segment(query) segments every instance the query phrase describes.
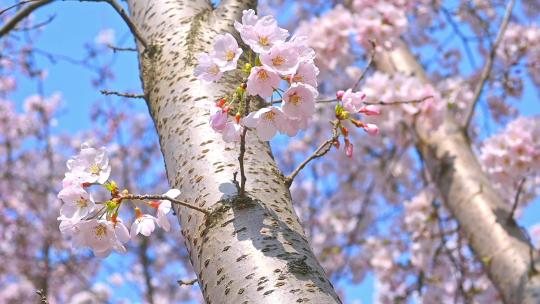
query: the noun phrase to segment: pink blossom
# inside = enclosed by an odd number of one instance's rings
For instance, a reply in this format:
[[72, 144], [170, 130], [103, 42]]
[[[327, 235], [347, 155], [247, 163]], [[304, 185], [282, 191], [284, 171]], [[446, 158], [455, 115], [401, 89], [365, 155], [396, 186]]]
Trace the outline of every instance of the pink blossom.
[[296, 72], [290, 79], [291, 83], [299, 82], [307, 84], [315, 88], [318, 86], [317, 79], [317, 75], [319, 74], [319, 70], [313, 62], [301, 62], [298, 67]]
[[348, 89], [348, 90], [344, 92], [341, 99], [343, 104], [344, 109], [351, 113], [357, 113], [362, 108], [363, 104], [363, 102], [366, 96], [364, 93], [360, 92], [352, 92], [352, 89]]
[[65, 217], [75, 219], [81, 219], [87, 215], [94, 210], [95, 206], [94, 200], [91, 195], [84, 190], [80, 185], [71, 185], [68, 187], [66, 187], [61, 190], [58, 195], [58, 198], [62, 200], [64, 204], [62, 206], [60, 210], [60, 214]]
[[377, 125], [370, 123], [366, 123], [368, 124], [364, 124], [363, 128], [365, 132], [366, 132], [370, 135], [374, 136], [379, 134], [379, 129]]
[[278, 73], [272, 70], [265, 67], [255, 67], [251, 69], [251, 71], [247, 83], [247, 90], [250, 95], [258, 95], [264, 98], [269, 97], [273, 94], [274, 89], [278, 87], [281, 79]]
[[283, 104], [282, 108], [284, 113], [288, 116], [292, 118], [298, 118], [311, 117], [315, 109], [315, 98], [317, 97], [318, 93], [316, 89], [309, 85], [301, 83], [295, 83], [284, 93], [283, 100]]
[[95, 43], [98, 44], [105, 45], [109, 45], [114, 44], [115, 38], [115, 33], [114, 29], [104, 29], [99, 32], [95, 39]]
[[275, 44], [282, 43], [289, 36], [288, 31], [279, 27], [274, 17], [270, 16], [266, 16], [259, 18], [255, 21], [255, 17], [249, 12], [243, 16], [247, 17], [243, 21], [247, 21], [247, 24], [241, 24], [236, 21], [234, 26], [240, 34], [243, 41], [250, 46], [253, 51], [257, 53], [263, 53], [268, 51]]
[[137, 208], [135, 208], [137, 216], [135, 220], [132, 224], [130, 231], [130, 235], [132, 239], [137, 235], [140, 234], [148, 237], [155, 229], [155, 223], [157, 220], [156, 218], [150, 215], [146, 214], [142, 214], [140, 210]]
[[277, 45], [272, 46], [268, 52], [261, 55], [260, 58], [263, 65], [269, 69], [272, 69], [276, 71], [281, 75], [287, 75], [294, 74], [298, 68], [299, 64], [299, 54], [296, 49], [292, 44], [288, 43], [275, 44]]
[[351, 143], [347, 140], [345, 142], [345, 152], [348, 157], [351, 158], [353, 153], [353, 144]]
[[241, 133], [243, 129], [243, 127], [239, 124], [235, 122], [231, 121], [229, 121], [225, 126], [225, 127], [222, 132], [223, 140], [226, 142], [239, 142], [241, 137]]
[[108, 180], [111, 170], [105, 147], [98, 149], [92, 147], [87, 143], [83, 143], [80, 152], [77, 156], [71, 158], [66, 164], [70, 172], [65, 175], [72, 174], [82, 183], [96, 183], [103, 184]]
[[220, 67], [220, 71], [223, 72], [234, 70], [237, 66], [237, 62], [239, 58], [242, 53], [242, 49], [238, 47], [238, 44], [235, 38], [231, 34], [227, 33], [225, 34], [216, 36], [214, 40], [214, 46], [213, 44], [214, 51], [211, 55], [215, 63]]
[[200, 53], [198, 56], [198, 64], [194, 71], [194, 75], [200, 80], [203, 80], [209, 82], [213, 82], [219, 80], [223, 74], [221, 70], [214, 57], [206, 53]]
[[258, 136], [260, 140], [265, 141], [269, 141], [275, 135], [278, 130], [285, 130], [287, 123], [287, 119], [285, 115], [281, 109], [277, 107], [266, 107], [268, 108], [263, 108], [255, 112], [251, 112], [248, 116], [243, 119], [243, 124], [247, 127], [251, 128], [255, 128]]
[[211, 112], [210, 119], [210, 126], [217, 132], [222, 132], [226, 125], [228, 119], [228, 115], [226, 111], [225, 111], [220, 107], [218, 107], [214, 105], [211, 109], [210, 112]]
[[114, 249], [120, 252], [125, 252], [125, 248], [122, 244], [125, 239], [125, 230], [122, 224], [113, 225], [112, 221], [93, 219], [92, 220], [84, 221], [77, 225], [77, 229], [81, 232], [77, 233], [78, 242], [83, 246], [92, 248], [96, 256], [105, 257], [109, 255], [113, 249]]
[[368, 105], [361, 107], [359, 111], [357, 112], [370, 116], [378, 115], [380, 114], [380, 110], [377, 106], [373, 105]]

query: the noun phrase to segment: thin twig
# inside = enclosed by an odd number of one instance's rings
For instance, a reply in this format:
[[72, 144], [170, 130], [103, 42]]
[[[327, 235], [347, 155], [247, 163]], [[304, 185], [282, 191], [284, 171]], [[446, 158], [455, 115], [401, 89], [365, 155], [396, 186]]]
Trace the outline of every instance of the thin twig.
[[108, 96], [109, 95], [113, 95], [130, 98], [139, 98], [143, 99], [146, 97], [142, 94], [124, 93], [119, 92], [115, 91], [104, 90], [100, 90], [100, 93]]
[[382, 101], [368, 102], [364, 102], [364, 104], [369, 105], [376, 105], [387, 106], [405, 104], [412, 104], [419, 103], [423, 102], [428, 99], [433, 98], [433, 96], [426, 96], [420, 99], [411, 100], [399, 101], [394, 101], [388, 102]]
[[0, 27], [0, 38], [5, 35], [14, 28], [21, 21], [29, 15], [35, 10], [43, 6], [52, 2], [52, 0], [43, 0], [39, 1], [36, 1], [33, 3], [25, 7], [20, 10], [8, 21], [5, 24], [1, 29]]
[[517, 191], [515, 196], [513, 205], [510, 213], [507, 219], [507, 223], [513, 223], [514, 221], [514, 215], [518, 205], [519, 205], [519, 199], [521, 194], [523, 190], [524, 185], [527, 178], [525, 177], [523, 177], [519, 182], [518, 184]]
[[180, 286], [186, 285], [191, 286], [198, 282], [199, 281], [195, 278], [196, 279], [186, 280], [178, 280], [177, 282], [179, 285]]
[[479, 82], [475, 89], [471, 104], [469, 106], [466, 110], [465, 115], [464, 125], [464, 129], [467, 130], [471, 122], [474, 113], [475, 107], [478, 102], [488, 77], [491, 71], [497, 50], [500, 43], [501, 42], [511, 17], [513, 8], [515, 4], [515, 0], [510, 0], [506, 8], [505, 14], [502, 21], [495, 41], [493, 44], [487, 60], [481, 73]]
[[[242, 196], [241, 197], [245, 195], [245, 188], [246, 180], [244, 164], [244, 157], [246, 149], [245, 150], [246, 135], [248, 130], [245, 126], [244, 128], [241, 135], [240, 142], [240, 152], [238, 158], [240, 170], [240, 183], [239, 196]], [[244, 114], [247, 114], [249, 111], [249, 98], [245, 98], [244, 109]]]
[[460, 29], [457, 23], [454, 21], [452, 16], [450, 12], [443, 6], [441, 6], [441, 10], [443, 14], [452, 28], [453, 28], [454, 32], [459, 38], [462, 42], [463, 45], [469, 61], [471, 65], [474, 70], [476, 67], [476, 63], [470, 47], [469, 42], [463, 33]]
[[42, 289], [36, 291], [36, 294], [40, 296], [40, 303], [43, 304], [47, 304], [49, 303], [47, 297], [45, 293]]
[[14, 4], [0, 11], [0, 15], [1, 15], [8, 11], [12, 9], [23, 5], [29, 3], [38, 1], [40, 0], [27, 0], [25, 1], [21, 1]]
[[359, 85], [360, 83], [367, 73], [367, 72], [370, 68], [374, 60], [375, 55], [376, 51], [376, 45], [374, 41], [373, 40], [369, 40], [370, 43], [372, 47], [370, 54], [369, 58], [368, 56], [368, 61], [361, 74], [356, 82], [352, 88], [352, 91], [355, 91]]
[[[371, 102], [367, 101], [362, 103], [369, 105], [376, 105], [387, 106], [403, 104], [413, 104], [423, 102], [428, 99], [434, 97], [432, 96], [426, 96], [420, 99], [411, 100], [399, 101], [388, 101], [390, 102], [382, 101], [375, 101]], [[327, 100], [317, 100], [316, 103], [327, 103], [336, 102], [339, 100], [335, 99], [329, 99]]]
[[81, 2], [105, 2], [112, 6], [125, 22], [138, 41], [143, 45], [145, 49], [148, 49], [149, 45], [147, 41], [138, 29], [134, 23], [128, 15], [122, 6], [115, 0], [78, 0]]
[[145, 194], [141, 195], [129, 194], [121, 197], [122, 199], [137, 200], [167, 200], [172, 202], [172, 203], [180, 205], [203, 213], [208, 216], [210, 213], [209, 211], [199, 207], [195, 206], [184, 201], [182, 201], [168, 197], [164, 195], [151, 195]]
[[135, 52], [137, 51], [136, 48], [124, 47], [119, 47], [109, 44], [107, 44], [107, 47], [113, 50], [114, 54], [115, 53], [118, 51], [128, 51]]
[[27, 31], [37, 29], [46, 25], [52, 22], [56, 17], [56, 15], [51, 15], [44, 21], [33, 25], [28, 27], [22, 28], [16, 28], [12, 30], [14, 31], [20, 32]]
[[286, 185], [290, 187], [294, 179], [305, 166], [311, 161], [315, 159], [323, 156], [330, 151], [332, 146], [339, 136], [338, 129], [338, 124], [334, 122], [333, 132], [333, 136], [320, 145], [316, 150], [293, 171], [290, 175], [285, 178]]

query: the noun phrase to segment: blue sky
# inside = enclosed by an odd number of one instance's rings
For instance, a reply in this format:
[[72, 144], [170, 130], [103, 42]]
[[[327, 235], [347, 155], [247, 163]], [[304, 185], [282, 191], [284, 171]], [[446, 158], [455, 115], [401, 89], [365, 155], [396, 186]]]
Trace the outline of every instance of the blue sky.
[[[96, 3], [72, 1], [59, 1], [43, 8], [35, 14], [37, 22], [54, 15], [55, 19], [39, 36], [34, 47], [55, 54], [59, 54], [75, 58], [82, 58], [86, 53], [85, 44], [92, 43], [100, 30], [106, 28], [113, 28], [116, 33], [116, 46], [132, 47], [134, 43], [132, 38], [121, 18], [106, 3]], [[47, 67], [48, 75], [43, 88], [46, 97], [56, 92], [62, 92], [64, 103], [64, 113], [59, 117], [55, 132], [76, 132], [94, 128], [88, 114], [92, 104], [96, 101], [106, 99], [112, 107], [125, 105], [116, 97], [105, 98], [90, 84], [90, 80], [95, 77], [95, 73], [79, 66], [61, 60], [53, 64], [44, 57], [37, 57], [38, 65]], [[119, 91], [142, 92], [138, 72], [138, 64], [136, 54], [132, 52], [124, 52], [113, 55], [111, 51], [108, 56], [103, 57], [108, 61], [114, 62], [111, 67], [115, 74], [115, 80], [111, 82], [113, 87], [107, 87], [99, 88]], [[351, 301], [355, 299], [360, 300], [364, 303], [372, 303], [373, 276], [369, 275], [362, 285], [344, 287]], [[25, 98], [37, 92], [37, 83], [20, 76], [16, 92], [11, 96], [20, 108]], [[540, 106], [537, 93], [531, 90], [527, 90], [523, 101], [519, 105], [520, 110], [526, 115], [540, 114]], [[527, 226], [539, 221], [540, 201], [536, 200], [524, 213], [522, 223]], [[147, 109], [142, 100], [130, 100], [139, 111], [147, 113]], [[0, 8], [5, 7], [14, 1], [0, 1]]]

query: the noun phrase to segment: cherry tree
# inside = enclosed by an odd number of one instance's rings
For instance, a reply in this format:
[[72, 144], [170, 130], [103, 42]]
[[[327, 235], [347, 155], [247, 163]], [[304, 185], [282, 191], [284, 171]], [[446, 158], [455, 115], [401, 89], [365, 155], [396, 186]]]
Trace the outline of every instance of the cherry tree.
[[[16, 262], [2, 266], [0, 299], [7, 301], [77, 302], [104, 302], [121, 299], [109, 285], [135, 290], [149, 303], [191, 300], [218, 303], [284, 302], [289, 303], [338, 303], [344, 301], [343, 284], [359, 284], [369, 272], [375, 276], [375, 298], [379, 303], [415, 302], [438, 303], [537, 303], [540, 298], [540, 279], [537, 247], [540, 233], [537, 225], [527, 231], [519, 220], [537, 196], [540, 177], [540, 118], [519, 110], [517, 102], [535, 94], [540, 78], [540, 30], [534, 22], [540, 8], [534, 1], [465, 1], [454, 3], [397, 0], [297, 1], [275, 0], [258, 1], [224, 0], [215, 5], [207, 1], [89, 1], [107, 3], [122, 19], [134, 37], [136, 48], [115, 47], [112, 30], [103, 31], [88, 49], [88, 57], [77, 63], [95, 71], [97, 89], [114, 83], [114, 72], [106, 65], [91, 64], [93, 59], [111, 53], [137, 52], [143, 91], [139, 94], [102, 90], [103, 95], [115, 95], [127, 99], [121, 108], [99, 103], [91, 114], [101, 128], [75, 136], [51, 133], [62, 97], [39, 94], [27, 98], [20, 113], [9, 99], [18, 82], [11, 74], [17, 69], [38, 83], [46, 81], [47, 73], [34, 63], [33, 34], [54, 20], [36, 23], [28, 16], [53, 1], [21, 1], [2, 10], [0, 73], [2, 178], [0, 195], [3, 242], [0, 255]], [[133, 114], [129, 102], [145, 101], [151, 117]], [[154, 170], [162, 160], [166, 173]], [[153, 139], [152, 119], [160, 143]], [[104, 282], [100, 269], [107, 269], [108, 277]], [[495, 125], [498, 132], [490, 132], [485, 125]], [[196, 283], [200, 291], [184, 287]]]

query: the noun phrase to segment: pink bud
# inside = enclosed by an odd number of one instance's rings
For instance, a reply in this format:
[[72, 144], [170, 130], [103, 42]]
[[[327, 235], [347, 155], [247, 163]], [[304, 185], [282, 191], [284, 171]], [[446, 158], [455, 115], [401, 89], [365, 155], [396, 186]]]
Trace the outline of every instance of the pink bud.
[[361, 113], [365, 114], [369, 116], [374, 115], [379, 115], [380, 113], [380, 112], [379, 108], [373, 105], [369, 105], [362, 107], [359, 111], [359, 113]]
[[377, 135], [379, 133], [379, 129], [376, 124], [366, 123], [368, 124], [364, 124], [363, 128], [365, 132], [366, 132], [370, 135]]
[[348, 141], [346, 141], [346, 145], [345, 150], [346, 155], [350, 158], [352, 158], [353, 148], [353, 144]]
[[220, 132], [224, 129], [227, 122], [228, 117], [227, 112], [220, 109], [210, 116], [210, 125], [216, 132]]
[[343, 96], [345, 92], [346, 91], [340, 90], [336, 92], [336, 97], [338, 100], [342, 100]]

